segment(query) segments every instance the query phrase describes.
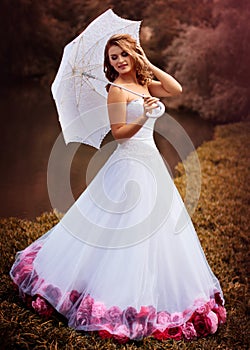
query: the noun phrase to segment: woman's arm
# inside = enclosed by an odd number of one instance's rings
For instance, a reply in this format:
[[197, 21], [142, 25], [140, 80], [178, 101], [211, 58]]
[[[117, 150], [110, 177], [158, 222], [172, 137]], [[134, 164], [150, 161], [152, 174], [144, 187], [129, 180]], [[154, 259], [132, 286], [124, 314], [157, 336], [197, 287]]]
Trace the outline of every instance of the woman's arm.
[[125, 139], [132, 137], [136, 133], [137, 133], [148, 118], [144, 115], [138, 117], [134, 122], [130, 124], [126, 124], [126, 119], [127, 99], [127, 95], [125, 91], [117, 87], [111, 87], [109, 91], [108, 98], [108, 110], [111, 128], [112, 135], [116, 140]]
[[161, 97], [175, 96], [181, 93], [182, 92], [182, 88], [179, 82], [169, 74], [162, 70], [157, 67], [150, 62], [146, 56], [142, 48], [138, 45], [139, 56], [143, 57], [142, 58], [154, 75], [159, 81], [153, 80], [149, 83], [148, 87], [149, 91], [152, 96]]
[[152, 80], [152, 82], [148, 85], [148, 89], [149, 89], [151, 95], [159, 97], [163, 97], [174, 96], [178, 95], [182, 92], [182, 88], [179, 82], [175, 79], [169, 74], [158, 68], [148, 61], [149, 67], [152, 71], [155, 76], [159, 81]]
[[[141, 128], [148, 118], [144, 114], [134, 120], [134, 123], [126, 124], [127, 95], [125, 91], [117, 87], [111, 87], [108, 96], [108, 110], [111, 128], [112, 136], [117, 140], [126, 139], [130, 138], [136, 134]], [[149, 110], [155, 108], [155, 103], [157, 99], [150, 96], [144, 99], [144, 106], [145, 110]]]

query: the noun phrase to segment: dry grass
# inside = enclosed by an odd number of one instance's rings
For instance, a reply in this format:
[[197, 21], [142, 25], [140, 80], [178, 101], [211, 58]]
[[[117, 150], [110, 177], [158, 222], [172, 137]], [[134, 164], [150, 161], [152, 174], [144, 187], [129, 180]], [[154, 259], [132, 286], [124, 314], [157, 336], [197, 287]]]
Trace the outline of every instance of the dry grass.
[[[249, 145], [250, 123], [237, 123], [223, 126], [216, 126], [214, 140], [204, 143], [197, 151], [202, 169], [202, 190], [197, 208], [192, 218], [209, 263], [215, 273], [219, 277], [224, 293], [228, 315], [227, 323], [219, 329], [217, 333], [209, 337], [190, 342], [168, 340], [162, 342], [149, 338], [139, 342], [130, 342], [125, 345], [119, 344], [112, 340], [102, 340], [95, 334], [86, 334], [72, 330], [66, 324], [58, 315], [46, 322], [24, 305], [13, 288], [8, 273], [13, 262], [16, 251], [21, 250], [52, 227], [58, 220], [54, 213], [44, 213], [33, 222], [12, 218], [0, 219], [1, 235], [1, 281], [0, 294], [1, 298], [0, 317], [1, 349], [42, 349], [47, 350], [68, 349], [108, 349], [112, 350], [119, 349], [146, 349], [150, 350], [167, 349], [208, 349], [223, 349], [228, 350], [249, 349], [248, 322], [247, 310], [248, 306], [247, 287], [248, 280], [247, 275], [248, 235], [249, 168]], [[179, 174], [174, 181], [184, 199], [185, 192], [185, 178], [183, 164], [178, 164], [177, 169]], [[188, 165], [192, 170], [192, 154], [187, 160]]]

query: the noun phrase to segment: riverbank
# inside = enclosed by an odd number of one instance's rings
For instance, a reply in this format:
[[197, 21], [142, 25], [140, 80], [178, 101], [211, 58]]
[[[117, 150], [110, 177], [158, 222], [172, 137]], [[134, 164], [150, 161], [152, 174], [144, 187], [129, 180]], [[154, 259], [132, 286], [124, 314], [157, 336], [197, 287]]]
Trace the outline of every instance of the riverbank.
[[[197, 207], [192, 219], [211, 268], [220, 280], [224, 294], [228, 316], [226, 324], [219, 329], [217, 333], [209, 337], [188, 343], [170, 340], [162, 342], [148, 338], [139, 343], [130, 342], [125, 346], [109, 340], [102, 340], [96, 335], [87, 336], [72, 330], [57, 317], [47, 321], [43, 320], [32, 311], [26, 308], [13, 289], [8, 273], [13, 262], [16, 251], [21, 250], [57, 223], [59, 218], [53, 213], [44, 213], [33, 221], [12, 218], [0, 219], [1, 261], [1, 286], [0, 292], [1, 300], [0, 313], [1, 349], [48, 349], [53, 350], [60, 349], [130, 349], [150, 349], [154, 350], [163, 349], [208, 349], [243, 350], [249, 348], [247, 308], [248, 295], [247, 286], [248, 229], [248, 221], [249, 213], [248, 209], [249, 193], [249, 141], [250, 123], [241, 123], [216, 126], [213, 140], [203, 143], [197, 150], [201, 166], [202, 184], [201, 193]], [[184, 199], [185, 193], [185, 176], [183, 164], [178, 164], [177, 169], [178, 175], [175, 179], [175, 183]], [[192, 169], [192, 154], [186, 160], [188, 168]]]
[[[51, 209], [47, 185], [48, 163], [57, 139], [57, 152], [60, 148], [60, 155], [56, 166], [59, 171], [53, 174], [58, 177], [62, 173], [67, 173], [70, 166], [70, 178], [73, 195], [75, 199], [86, 189], [86, 175], [89, 170], [88, 165], [95, 154], [99, 160], [94, 167], [98, 171], [98, 164], [102, 164], [114, 150], [115, 145], [111, 132], [105, 137], [102, 146], [111, 143], [101, 151], [84, 144], [79, 144], [79, 148], [74, 155], [75, 144], [71, 143], [67, 147], [62, 137], [61, 130], [57, 113], [49, 85], [44, 87], [33, 81], [28, 81], [16, 84], [2, 90], [0, 94], [0, 107], [2, 139], [2, 152], [0, 152], [0, 162], [2, 170], [0, 174], [0, 191], [2, 200], [0, 204], [0, 217], [14, 216], [19, 218], [33, 220], [42, 213]], [[168, 112], [186, 132], [189, 136], [195, 148], [199, 146], [204, 140], [211, 140], [214, 128], [213, 124], [200, 118], [197, 114], [184, 111], [178, 111], [168, 110]], [[167, 140], [169, 128], [169, 119], [165, 116], [157, 120], [154, 134], [156, 143], [174, 175], [174, 168], [180, 159], [175, 150]], [[57, 209], [65, 213], [73, 202], [65, 200], [65, 193], [60, 190], [65, 186], [55, 179], [54, 188], [60, 198]], [[13, 134], [17, 135], [13, 143]]]

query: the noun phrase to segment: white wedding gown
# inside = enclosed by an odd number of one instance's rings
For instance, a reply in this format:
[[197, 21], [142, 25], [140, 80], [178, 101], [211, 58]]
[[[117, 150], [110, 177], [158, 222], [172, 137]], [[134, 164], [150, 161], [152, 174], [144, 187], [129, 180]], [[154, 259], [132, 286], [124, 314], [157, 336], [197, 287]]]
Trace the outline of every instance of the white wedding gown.
[[[189, 339], [215, 332], [219, 323], [225, 322], [226, 315], [222, 291], [219, 282], [209, 267], [192, 223], [181, 198], [154, 142], [153, 133], [155, 119], [149, 118], [143, 127], [131, 138], [119, 145], [89, 185], [57, 225], [25, 249], [17, 253], [16, 259], [10, 271], [10, 275], [24, 300], [31, 296], [30, 305], [42, 315], [48, 314], [48, 307], [55, 309], [67, 318], [69, 326], [79, 330], [92, 331], [97, 329], [102, 337], [114, 337], [119, 340], [138, 339], [152, 335], [159, 339], [173, 338], [178, 339], [184, 338]], [[127, 103], [127, 123], [131, 122], [142, 113], [142, 99]]]

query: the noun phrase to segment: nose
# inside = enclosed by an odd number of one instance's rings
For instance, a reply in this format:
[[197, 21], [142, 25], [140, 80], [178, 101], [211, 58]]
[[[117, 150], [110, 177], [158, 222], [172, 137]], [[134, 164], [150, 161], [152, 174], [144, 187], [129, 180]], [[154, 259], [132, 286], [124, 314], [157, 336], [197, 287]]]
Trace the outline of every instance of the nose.
[[121, 55], [119, 55], [118, 58], [118, 63], [123, 62], [124, 61], [124, 57]]

